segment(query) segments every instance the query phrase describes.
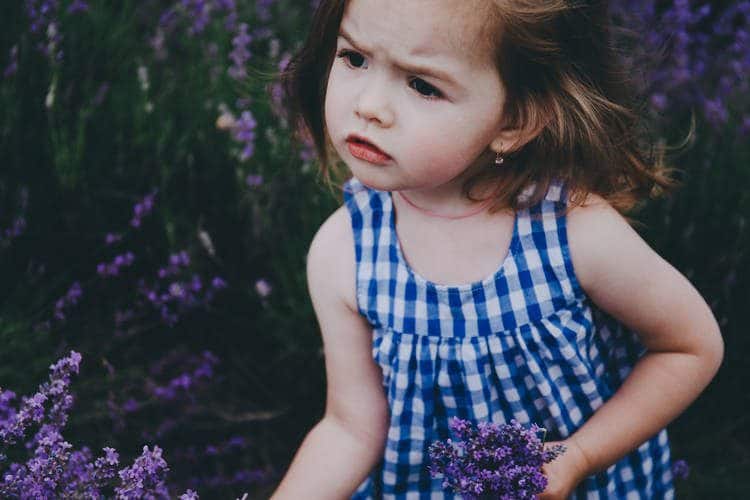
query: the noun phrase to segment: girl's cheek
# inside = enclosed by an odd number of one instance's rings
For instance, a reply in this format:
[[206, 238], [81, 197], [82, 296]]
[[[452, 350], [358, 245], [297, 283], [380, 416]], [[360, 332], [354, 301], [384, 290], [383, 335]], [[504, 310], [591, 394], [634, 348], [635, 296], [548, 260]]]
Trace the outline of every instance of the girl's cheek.
[[337, 107], [336, 103], [340, 96], [340, 92], [337, 88], [335, 75], [334, 73], [335, 69], [332, 68], [327, 84], [324, 105], [324, 117], [327, 124], [330, 127], [335, 124], [335, 118]]

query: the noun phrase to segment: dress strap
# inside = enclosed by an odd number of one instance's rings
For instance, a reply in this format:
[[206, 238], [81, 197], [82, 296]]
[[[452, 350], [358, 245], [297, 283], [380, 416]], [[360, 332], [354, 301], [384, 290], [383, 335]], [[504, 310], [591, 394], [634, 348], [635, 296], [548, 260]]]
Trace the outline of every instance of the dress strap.
[[367, 189], [356, 177], [352, 177], [344, 182], [341, 188], [343, 193], [344, 203], [348, 203], [351, 198], [362, 191], [366, 191]]

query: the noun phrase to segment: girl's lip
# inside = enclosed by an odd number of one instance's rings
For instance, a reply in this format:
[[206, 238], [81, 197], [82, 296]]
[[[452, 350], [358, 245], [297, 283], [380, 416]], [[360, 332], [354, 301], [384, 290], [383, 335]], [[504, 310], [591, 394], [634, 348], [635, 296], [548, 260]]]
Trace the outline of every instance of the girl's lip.
[[384, 153], [369, 143], [353, 141], [347, 141], [347, 143], [350, 154], [356, 158], [378, 165], [385, 165], [391, 161], [391, 157]]
[[363, 136], [355, 134], [351, 134], [346, 138], [346, 142], [351, 146], [352, 144], [359, 145], [376, 153], [383, 157], [390, 159], [390, 156], [379, 148], [374, 142]]

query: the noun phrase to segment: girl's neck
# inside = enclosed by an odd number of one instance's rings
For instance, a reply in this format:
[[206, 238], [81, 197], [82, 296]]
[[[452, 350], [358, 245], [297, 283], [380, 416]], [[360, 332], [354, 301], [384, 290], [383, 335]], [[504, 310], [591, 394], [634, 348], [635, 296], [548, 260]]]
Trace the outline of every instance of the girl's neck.
[[397, 191], [403, 200], [409, 205], [421, 213], [428, 216], [433, 217], [452, 220], [463, 219], [473, 216], [485, 211], [488, 206], [492, 203], [493, 198], [489, 197], [475, 207], [464, 213], [452, 214], [443, 213], [420, 207], [412, 201], [401, 191]]
[[[427, 208], [428, 203], [424, 203], [414, 199], [411, 192], [397, 191], [401, 198], [410, 206], [420, 213], [427, 216], [445, 220], [454, 220], [465, 219], [485, 212], [490, 205], [495, 201], [501, 185], [490, 182], [474, 190], [472, 194], [479, 195], [481, 202], [472, 202], [467, 205], [465, 196], [461, 195], [461, 203], [463, 206], [459, 208], [443, 208], [439, 209]], [[462, 185], [463, 179], [458, 179], [457, 185]], [[451, 207], [457, 207], [457, 204], [450, 203]]]

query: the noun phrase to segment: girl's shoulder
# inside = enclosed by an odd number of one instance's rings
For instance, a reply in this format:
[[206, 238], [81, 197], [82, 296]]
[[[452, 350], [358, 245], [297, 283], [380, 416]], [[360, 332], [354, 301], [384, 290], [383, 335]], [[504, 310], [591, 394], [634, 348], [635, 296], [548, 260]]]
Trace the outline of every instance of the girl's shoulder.
[[[723, 350], [723, 344], [707, 337], [710, 332], [719, 332], [719, 327], [709, 306], [687, 278], [649, 246], [620, 213], [601, 197], [591, 195], [582, 206], [571, 208], [568, 215], [568, 244], [572, 262], [579, 283], [593, 303], [601, 310], [613, 317], [639, 336], [640, 340], [647, 349], [656, 351], [683, 350], [690, 344], [695, 353], [699, 349]], [[712, 337], [721, 339], [717, 333]]]
[[580, 205], [570, 206], [567, 212], [565, 224], [570, 255], [577, 279], [584, 289], [590, 288], [598, 277], [597, 269], [603, 259], [606, 260], [608, 256], [605, 251], [609, 243], [626, 244], [636, 238], [642, 241], [640, 237], [632, 228], [625, 218], [604, 198], [594, 193], [589, 193]]
[[309, 287], [320, 286], [328, 288], [328, 293], [333, 293], [340, 297], [352, 311], [357, 311], [355, 278], [356, 270], [353, 233], [347, 208], [342, 205], [327, 218], [318, 229], [311, 242], [306, 259], [308, 283]]

